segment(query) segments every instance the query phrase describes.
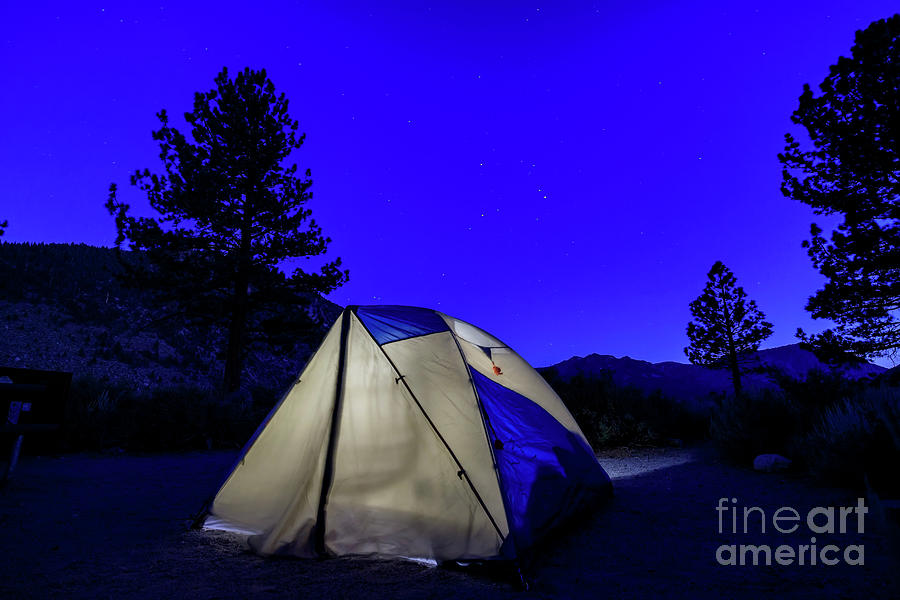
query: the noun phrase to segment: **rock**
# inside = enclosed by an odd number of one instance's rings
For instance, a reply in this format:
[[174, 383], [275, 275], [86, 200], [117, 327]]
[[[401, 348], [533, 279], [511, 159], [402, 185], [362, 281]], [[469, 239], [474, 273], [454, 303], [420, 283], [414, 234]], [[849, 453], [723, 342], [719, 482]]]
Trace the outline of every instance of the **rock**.
[[790, 466], [792, 461], [782, 456], [775, 454], [763, 454], [757, 456], [753, 462], [753, 468], [758, 471], [765, 472], [777, 472], [787, 470]]

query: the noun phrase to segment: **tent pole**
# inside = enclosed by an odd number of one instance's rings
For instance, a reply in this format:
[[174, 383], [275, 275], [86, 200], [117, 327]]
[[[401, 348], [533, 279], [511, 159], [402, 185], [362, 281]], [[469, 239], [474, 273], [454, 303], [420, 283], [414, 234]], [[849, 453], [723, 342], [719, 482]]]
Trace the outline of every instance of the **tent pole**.
[[[416, 405], [439, 440], [448, 452], [459, 469], [458, 476], [462, 480], [464, 477], [471, 490], [493, 526], [502, 542], [505, 538], [499, 526], [476, 488], [470, 478], [467, 472], [446, 440], [436, 426], [406, 381], [404, 376], [382, 346], [376, 342], [380, 351], [397, 375], [397, 383], [402, 383]], [[362, 320], [360, 322], [375, 342], [374, 336]]]

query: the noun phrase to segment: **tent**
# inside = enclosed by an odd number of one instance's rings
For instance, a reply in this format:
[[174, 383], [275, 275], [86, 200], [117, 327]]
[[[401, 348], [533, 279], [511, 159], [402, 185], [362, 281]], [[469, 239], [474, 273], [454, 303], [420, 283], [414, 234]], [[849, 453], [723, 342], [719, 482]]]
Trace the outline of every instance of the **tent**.
[[260, 554], [289, 554], [303, 557], [360, 554], [428, 559], [433, 561], [518, 560], [563, 521], [611, 494], [611, 483], [571, 414], [543, 378], [504, 343], [473, 325], [430, 309], [396, 306], [358, 306], [345, 309], [290, 390], [259, 427], [209, 506], [203, 527], [248, 533], [250, 546]]

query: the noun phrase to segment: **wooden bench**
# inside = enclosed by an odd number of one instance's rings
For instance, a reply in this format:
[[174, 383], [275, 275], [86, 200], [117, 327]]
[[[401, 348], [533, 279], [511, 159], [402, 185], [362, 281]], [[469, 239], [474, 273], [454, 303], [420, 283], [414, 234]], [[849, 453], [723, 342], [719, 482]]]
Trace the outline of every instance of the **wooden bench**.
[[6, 484], [14, 470], [20, 454], [25, 433], [49, 432], [58, 430], [64, 421], [72, 374], [65, 372], [0, 367], [0, 415], [5, 416], [0, 427], [0, 435], [10, 442], [9, 456], [0, 474], [0, 487]]

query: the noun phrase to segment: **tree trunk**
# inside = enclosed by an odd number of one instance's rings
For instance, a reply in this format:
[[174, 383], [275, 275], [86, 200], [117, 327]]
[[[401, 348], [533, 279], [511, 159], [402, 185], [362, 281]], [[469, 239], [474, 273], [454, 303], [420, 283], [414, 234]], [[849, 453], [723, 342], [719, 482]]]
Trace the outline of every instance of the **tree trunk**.
[[232, 393], [239, 389], [242, 364], [243, 342], [246, 325], [247, 309], [247, 283], [243, 273], [239, 273], [235, 285], [235, 293], [231, 319], [229, 326], [229, 333], [223, 381], [224, 394]]
[[734, 347], [732, 346], [729, 352], [729, 364], [731, 371], [732, 380], [736, 397], [740, 397], [742, 390], [740, 376], [740, 370], [738, 364], [737, 353]]
[[237, 270], [235, 274], [235, 285], [229, 330], [229, 334], [223, 380], [223, 394], [229, 394], [238, 390], [240, 386], [243, 352], [243, 348], [248, 310], [248, 296], [251, 241], [250, 227], [252, 222], [252, 216], [245, 203], [244, 218], [237, 260]]
[[731, 376], [736, 398], [741, 396], [741, 391], [740, 370], [738, 364], [737, 350], [735, 344], [734, 337], [732, 313], [729, 309], [728, 300], [728, 295], [723, 284], [720, 285], [721, 303], [721, 309], [727, 335], [728, 357], [728, 362], [731, 372]]

